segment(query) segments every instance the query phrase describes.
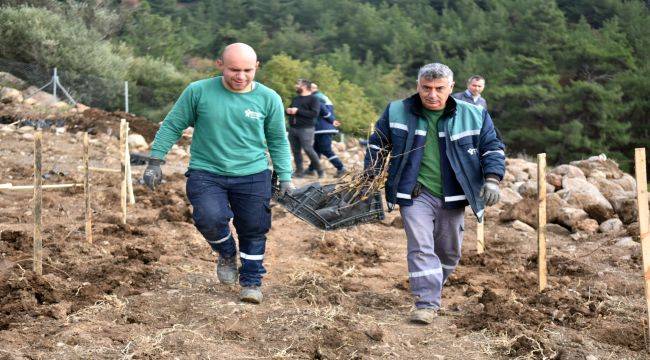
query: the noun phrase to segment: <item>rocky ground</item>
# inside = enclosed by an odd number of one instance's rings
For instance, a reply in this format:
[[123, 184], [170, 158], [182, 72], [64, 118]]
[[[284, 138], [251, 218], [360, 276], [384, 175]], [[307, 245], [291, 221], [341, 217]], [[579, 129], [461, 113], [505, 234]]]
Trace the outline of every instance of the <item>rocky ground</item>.
[[[549, 287], [543, 292], [537, 291], [536, 265], [535, 172], [534, 164], [521, 159], [509, 159], [502, 204], [487, 210], [486, 253], [476, 254], [476, 220], [467, 212], [462, 262], [444, 289], [443, 310], [432, 326], [416, 326], [405, 321], [411, 308], [405, 257], [405, 237], [397, 211], [388, 214], [384, 221], [330, 232], [320, 231], [302, 222], [278, 206], [273, 207], [273, 226], [268, 238], [263, 305], [240, 304], [237, 287], [220, 285], [214, 276], [215, 256], [192, 224], [183, 175], [188, 160], [186, 139], [170, 156], [164, 168], [167, 182], [155, 193], [135, 183], [136, 204], [129, 207], [128, 226], [120, 225], [119, 175], [93, 172], [94, 243], [84, 242], [83, 189], [45, 190], [43, 201], [44, 276], [32, 274], [32, 203], [30, 191], [0, 191], [0, 359], [264, 359], [268, 358], [361, 359], [488, 359], [511, 358], [598, 359], [646, 359], [646, 317], [638, 233], [631, 195], [634, 184], [611, 161], [599, 157], [549, 170], [548, 182], [554, 189], [549, 195], [548, 255]], [[43, 166], [46, 184], [81, 182], [81, 134], [76, 131], [91, 129], [91, 166], [117, 168], [119, 164], [116, 131], [120, 115], [89, 109], [82, 113], [58, 115], [64, 122], [43, 132]], [[32, 184], [32, 127], [0, 126], [0, 183]], [[353, 140], [336, 146], [350, 168], [359, 164], [362, 150]], [[12, 102], [0, 106], [1, 123], [23, 121]], [[140, 133], [150, 142], [151, 125]], [[142, 168], [134, 167], [134, 178], [141, 176]], [[333, 180], [331, 167], [326, 180]], [[301, 185], [317, 179], [302, 179]]]

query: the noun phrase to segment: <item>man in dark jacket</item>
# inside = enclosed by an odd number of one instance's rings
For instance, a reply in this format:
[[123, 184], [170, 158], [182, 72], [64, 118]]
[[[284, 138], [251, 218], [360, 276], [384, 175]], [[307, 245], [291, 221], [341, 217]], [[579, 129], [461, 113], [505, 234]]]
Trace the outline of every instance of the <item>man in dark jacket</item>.
[[504, 145], [496, 134], [492, 121], [486, 110], [450, 97], [453, 87], [453, 72], [446, 65], [435, 63], [423, 66], [418, 72], [417, 93], [406, 99], [391, 102], [375, 126], [375, 131], [370, 137], [365, 159], [368, 176], [376, 176], [381, 171], [385, 156], [391, 155], [386, 184], [386, 198], [390, 211], [399, 203], [407, 239], [407, 257], [410, 287], [415, 299], [416, 310], [411, 314], [410, 320], [417, 323], [431, 324], [441, 305], [442, 286], [460, 261], [464, 222], [464, 207], [469, 204], [478, 219], [482, 219], [485, 206], [493, 205], [499, 200], [499, 183], [505, 172]]
[[285, 109], [289, 117], [289, 140], [295, 163], [295, 177], [304, 177], [302, 151], [303, 149], [311, 161], [310, 168], [316, 170], [319, 177], [323, 177], [323, 172], [321, 168], [318, 155], [313, 147], [315, 127], [321, 104], [317, 97], [312, 95], [311, 86], [311, 82], [303, 79], [299, 79], [295, 86], [298, 96], [294, 97], [289, 108]]
[[[332, 149], [332, 137], [340, 131], [336, 128], [341, 125], [334, 114], [334, 106], [330, 99], [318, 89], [318, 85], [312, 82], [311, 86], [312, 94], [318, 98], [321, 103], [321, 108], [315, 128], [315, 137], [313, 146], [318, 156], [324, 155], [337, 170], [335, 177], [340, 177], [347, 171], [342, 162]], [[307, 172], [314, 172], [314, 168], [310, 167]]]
[[485, 99], [481, 95], [481, 94], [485, 88], [485, 80], [482, 76], [478, 75], [473, 75], [468, 79], [467, 84], [467, 89], [463, 92], [458, 92], [451, 95], [456, 99], [461, 100], [480, 107], [487, 110], [487, 103]]

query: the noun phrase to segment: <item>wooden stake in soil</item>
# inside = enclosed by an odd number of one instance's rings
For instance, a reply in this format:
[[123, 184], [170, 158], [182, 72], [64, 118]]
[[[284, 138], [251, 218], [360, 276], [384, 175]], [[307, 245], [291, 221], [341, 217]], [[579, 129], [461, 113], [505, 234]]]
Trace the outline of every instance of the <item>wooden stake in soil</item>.
[[485, 225], [485, 213], [484, 211], [483, 218], [480, 222], [477, 222], [477, 246], [476, 250], [478, 254], [482, 254], [484, 252], [485, 248], [484, 223]]
[[126, 120], [121, 118], [120, 127], [120, 142], [119, 147], [120, 151], [121, 171], [121, 199], [122, 221], [123, 225], [127, 223], [127, 189], [126, 166]]
[[129, 203], [134, 206], [135, 200], [133, 188], [132, 175], [130, 160], [130, 148], [128, 142], [128, 137], [130, 129], [127, 122], [126, 131], [126, 138], [127, 140], [125, 145], [126, 151], [125, 155], [126, 159], [126, 168], [127, 184], [127, 188], [129, 199]]
[[33, 265], [33, 269], [37, 275], [42, 275], [42, 224], [41, 220], [42, 200], [42, 132], [37, 130], [34, 135], [34, 191], [33, 195], [34, 205], [34, 233], [33, 248], [34, 252]]
[[85, 209], [85, 233], [87, 242], [91, 243], [93, 242], [92, 233], [92, 214], [90, 198], [90, 191], [89, 150], [89, 144], [88, 133], [84, 134], [83, 146], [84, 152], [83, 156], [84, 170], [84, 187]]
[[639, 223], [640, 235], [640, 241], [642, 249], [643, 269], [648, 321], [648, 326], [650, 326], [650, 239], [648, 197], [646, 163], [646, 153], [645, 148], [635, 148], [635, 166], [637, 193], [637, 199]]
[[545, 177], [546, 163], [546, 153], [538, 154], [538, 176], [537, 180], [538, 184], [538, 260], [538, 273], [539, 291], [543, 291], [547, 286], [547, 271], [546, 248], [546, 231], [545, 227], [546, 223], [546, 181]]

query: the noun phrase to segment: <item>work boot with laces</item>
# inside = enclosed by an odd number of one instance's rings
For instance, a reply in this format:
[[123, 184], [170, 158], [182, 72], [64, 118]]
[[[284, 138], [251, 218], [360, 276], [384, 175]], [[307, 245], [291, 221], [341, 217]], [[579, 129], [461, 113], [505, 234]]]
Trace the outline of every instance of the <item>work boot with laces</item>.
[[220, 256], [218, 260], [216, 270], [218, 279], [221, 283], [231, 285], [236, 283], [238, 278], [237, 259], [236, 255], [228, 258]]
[[347, 171], [348, 170], [344, 167], [342, 168], [337, 170], [336, 175], [335, 173], [335, 178], [339, 178], [343, 176]]
[[437, 310], [430, 308], [421, 308], [413, 311], [410, 315], [409, 320], [414, 323], [427, 325], [432, 323], [434, 319], [437, 315]]
[[243, 286], [240, 292], [240, 299], [242, 302], [246, 302], [250, 303], [257, 304], [261, 303], [263, 296], [261, 290], [259, 286]]

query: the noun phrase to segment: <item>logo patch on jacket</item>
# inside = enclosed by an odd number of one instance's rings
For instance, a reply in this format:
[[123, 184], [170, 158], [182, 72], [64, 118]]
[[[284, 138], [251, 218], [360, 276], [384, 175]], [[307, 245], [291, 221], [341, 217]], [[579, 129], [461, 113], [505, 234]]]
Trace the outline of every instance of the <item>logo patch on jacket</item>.
[[243, 114], [247, 117], [255, 120], [259, 120], [263, 118], [263, 116], [261, 113], [254, 111], [250, 109], [246, 109]]
[[466, 151], [471, 155], [473, 155], [477, 154], [478, 150], [475, 148], [470, 148]]

